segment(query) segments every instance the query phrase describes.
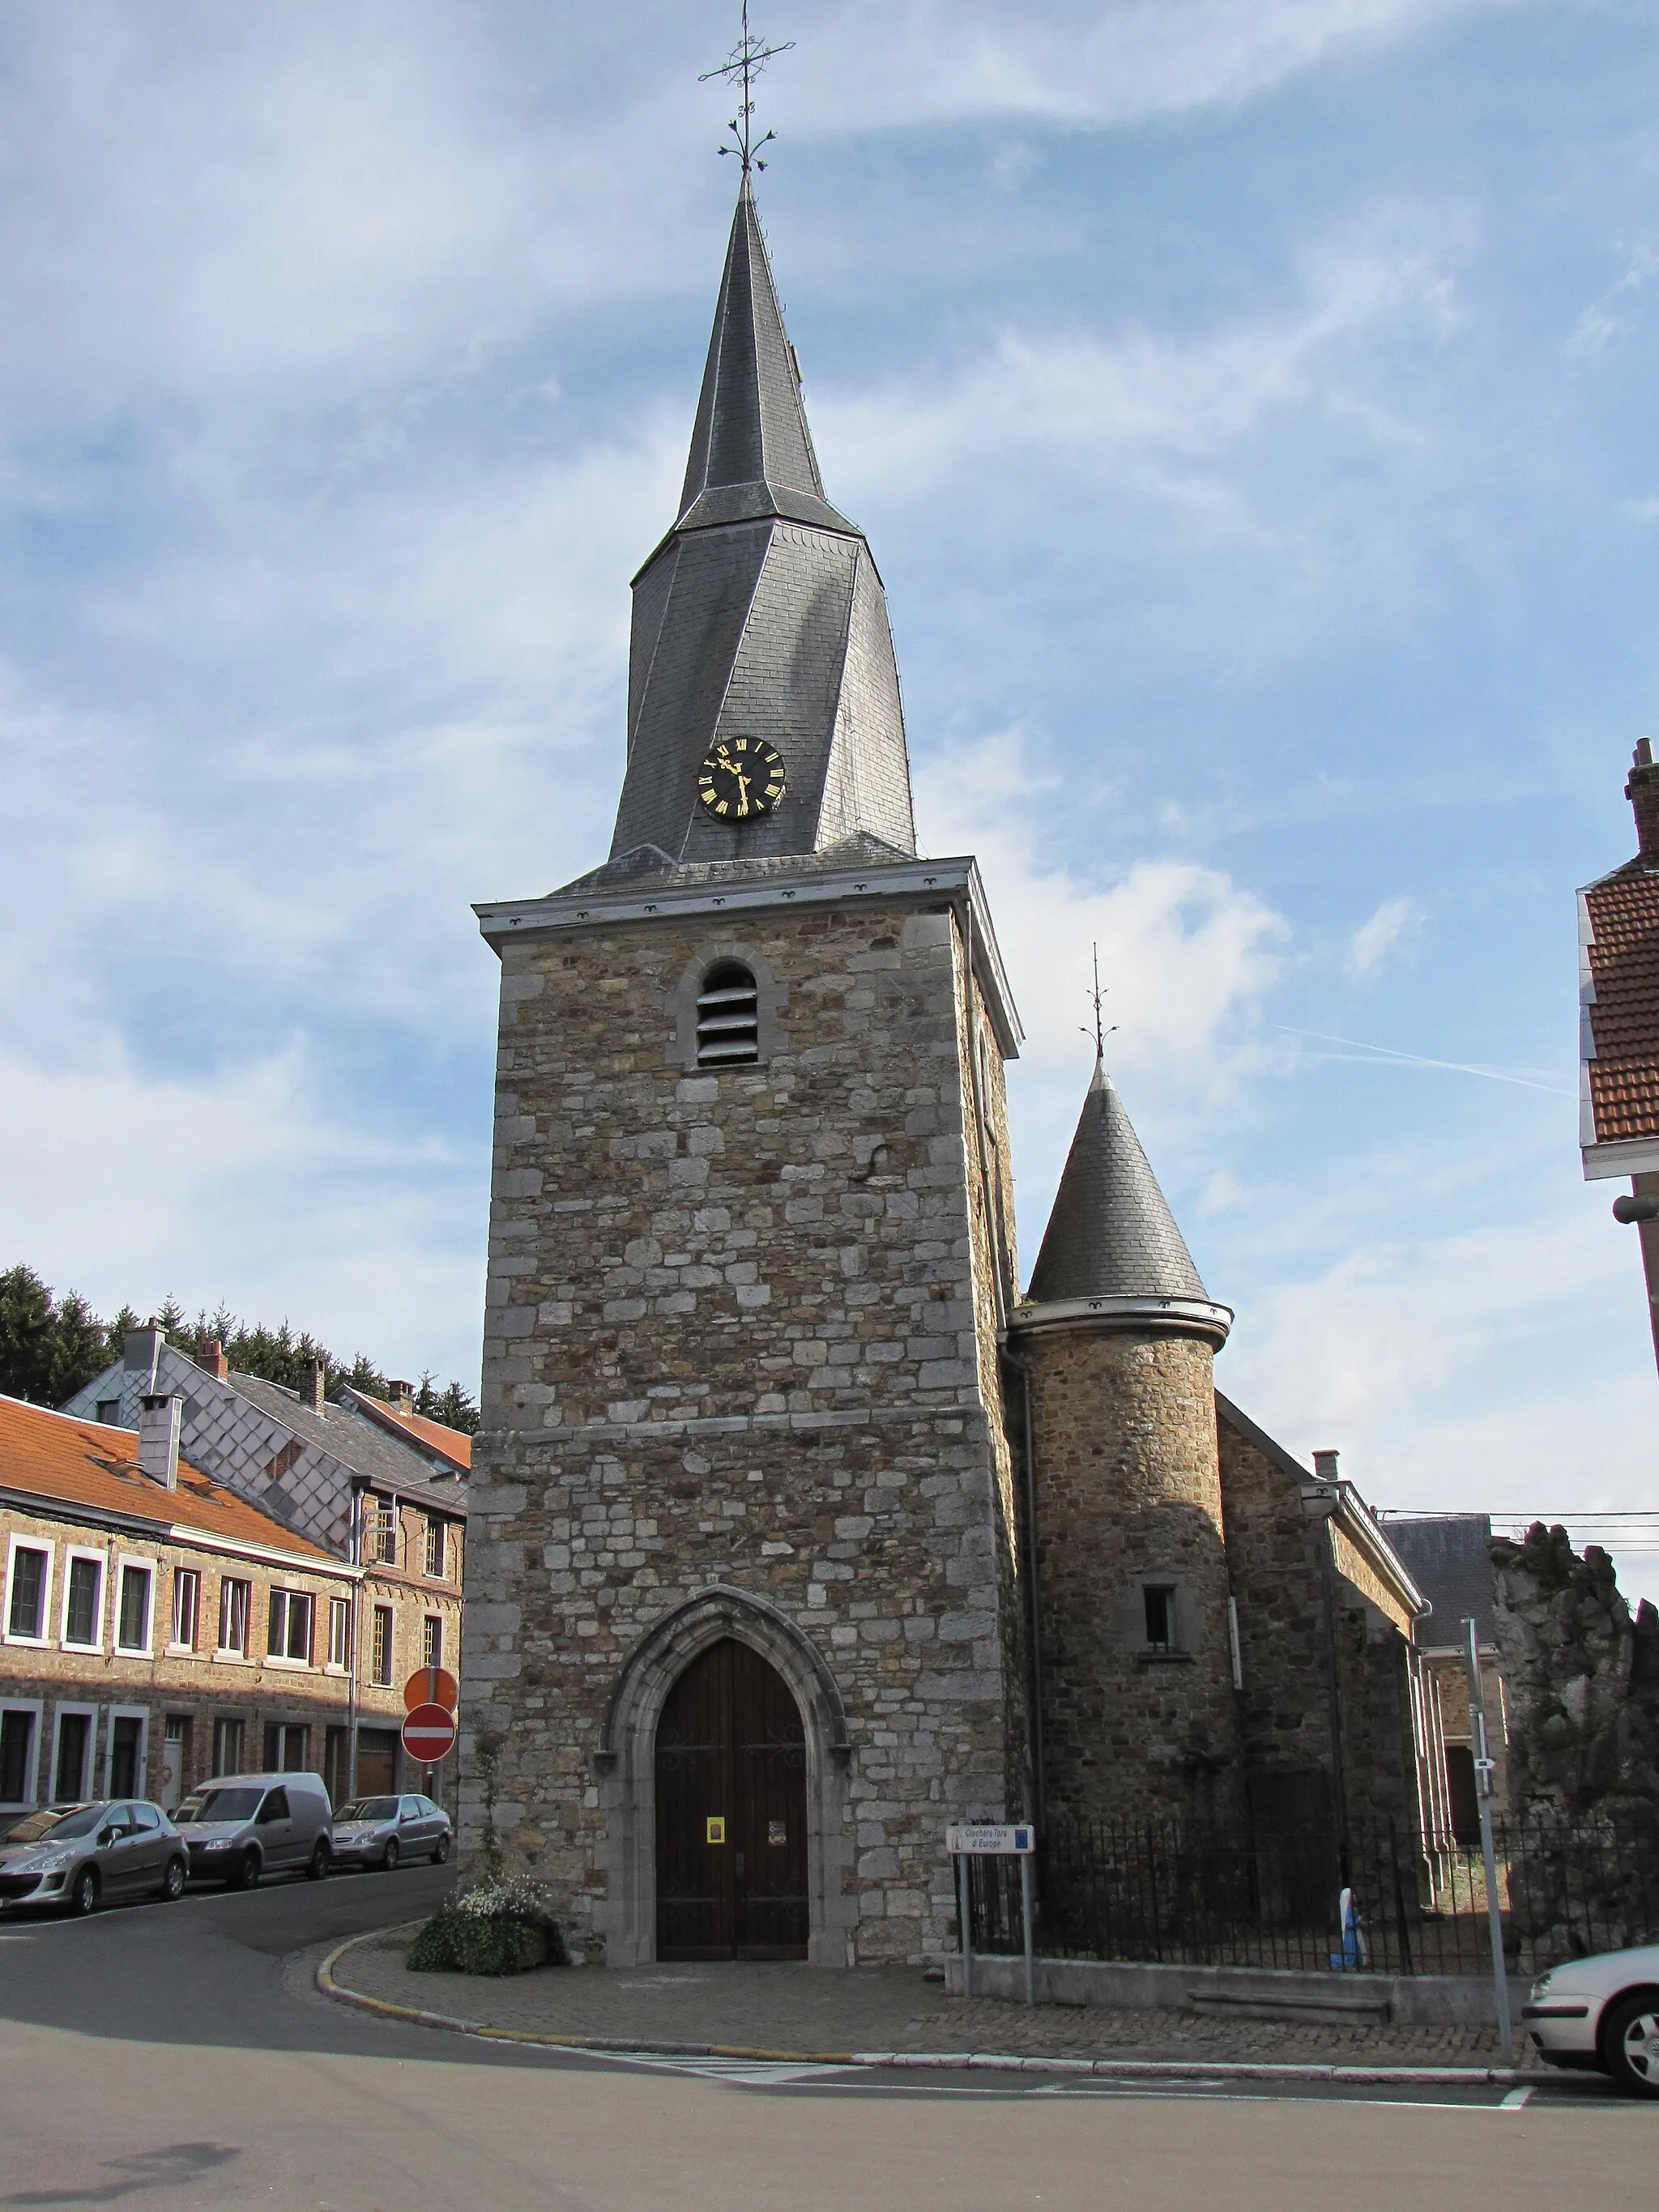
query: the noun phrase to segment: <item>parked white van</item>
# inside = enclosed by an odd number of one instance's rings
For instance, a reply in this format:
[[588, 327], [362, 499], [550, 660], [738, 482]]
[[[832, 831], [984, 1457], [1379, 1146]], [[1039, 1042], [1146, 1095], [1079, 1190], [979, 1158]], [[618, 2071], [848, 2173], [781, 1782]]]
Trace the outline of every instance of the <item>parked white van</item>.
[[315, 1881], [329, 1873], [333, 1856], [331, 1803], [321, 1776], [303, 1771], [216, 1777], [189, 1795], [173, 1817], [188, 1845], [191, 1879], [218, 1880], [233, 1887], [251, 1888], [266, 1874], [301, 1870]]

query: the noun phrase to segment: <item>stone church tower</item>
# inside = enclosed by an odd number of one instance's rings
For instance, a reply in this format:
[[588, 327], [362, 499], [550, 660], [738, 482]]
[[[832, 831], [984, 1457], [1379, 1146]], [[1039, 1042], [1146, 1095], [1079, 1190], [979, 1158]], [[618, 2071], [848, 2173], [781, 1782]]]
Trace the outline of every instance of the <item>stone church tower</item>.
[[1027, 1296], [1018, 1297], [1003, 1071], [1021, 1038], [975, 862], [916, 856], [903, 714], [881, 579], [863, 533], [827, 500], [746, 176], [735, 212], [678, 518], [635, 580], [625, 769], [609, 859], [560, 891], [477, 909], [502, 966], [483, 1407], [470, 1501], [463, 1717], [473, 1856], [488, 1771], [506, 1861], [548, 1884], [576, 1952], [591, 1960], [806, 1957], [830, 1966], [934, 1955], [957, 1942], [945, 1825], [963, 1819], [1256, 1820], [1285, 1806], [1402, 1808], [1416, 1778], [1411, 1643], [1422, 1599], [1351, 1486], [1310, 1474], [1215, 1393], [1212, 1364], [1233, 1316], [1208, 1296], [1103, 1063], [1097, 1063]]
[[881, 580], [863, 533], [826, 500], [748, 180], [734, 217], [678, 518], [635, 580], [625, 774], [610, 860], [559, 892], [477, 910], [502, 965], [482, 1433], [471, 1496], [465, 1720], [471, 1776], [492, 1741], [504, 1851], [551, 1886], [578, 1950], [618, 1965], [664, 1957], [807, 1956], [829, 1965], [917, 1957], [954, 1940], [945, 1824], [1028, 1810], [1027, 1698], [1015, 1492], [1001, 1398], [1000, 1343], [1017, 1295], [1002, 1070], [1021, 1036], [974, 860], [916, 859], [902, 712]]

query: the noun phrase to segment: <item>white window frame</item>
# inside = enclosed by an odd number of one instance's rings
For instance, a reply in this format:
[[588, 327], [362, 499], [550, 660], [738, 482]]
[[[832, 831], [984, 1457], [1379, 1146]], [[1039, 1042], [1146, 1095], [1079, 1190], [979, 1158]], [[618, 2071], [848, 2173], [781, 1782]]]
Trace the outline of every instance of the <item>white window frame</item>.
[[[174, 1565], [167, 1650], [169, 1654], [194, 1653], [199, 1650], [202, 1622], [202, 1574], [199, 1569]], [[177, 1636], [180, 1577], [191, 1577], [196, 1586], [192, 1609], [194, 1633], [190, 1642], [180, 1641]]]
[[[62, 1699], [55, 1704], [50, 1766], [46, 1778], [47, 1803], [69, 1802], [90, 1797], [89, 1781], [96, 1771], [99, 1707], [95, 1705]], [[87, 1753], [79, 1785], [70, 1798], [59, 1800], [55, 1793], [62, 1723], [65, 1717], [84, 1716], [90, 1723], [87, 1742]]]
[[38, 1802], [44, 1716], [44, 1700], [0, 1696], [0, 1712], [22, 1712], [33, 1716], [32, 1751], [27, 1780], [29, 1795], [21, 1799], [0, 1799], [0, 1808], [8, 1811], [33, 1808]]
[[267, 1592], [265, 1650], [262, 1656], [264, 1665], [289, 1671], [314, 1671], [314, 1656], [300, 1657], [290, 1655], [286, 1649], [274, 1652], [269, 1649], [270, 1613], [277, 1600], [283, 1600], [283, 1644], [288, 1645], [293, 1604], [296, 1600], [309, 1606], [309, 1633], [307, 1640], [307, 1652], [313, 1656], [316, 1649], [317, 1610], [315, 1593], [273, 1582]]
[[[377, 1499], [373, 1564], [398, 1565], [402, 1535], [400, 1511], [395, 1501], [389, 1503]], [[390, 1548], [386, 1549], [386, 1538], [390, 1533]]]
[[[9, 1540], [3, 1596], [3, 1613], [0, 1613], [0, 1635], [6, 1644], [36, 1649], [51, 1649], [53, 1640], [51, 1632], [52, 1579], [54, 1575], [56, 1547], [53, 1540], [11, 1532]], [[12, 1634], [10, 1627], [15, 1556], [20, 1550], [46, 1553], [47, 1561], [41, 1611], [43, 1634], [36, 1638]]]
[[[423, 1669], [442, 1669], [445, 1664], [444, 1650], [444, 1616], [441, 1613], [424, 1613], [422, 1617], [422, 1656], [421, 1665]], [[428, 1645], [435, 1640], [436, 1647], [435, 1656], [428, 1657]]]
[[137, 1719], [141, 1723], [137, 1767], [137, 1784], [130, 1795], [135, 1798], [148, 1798], [148, 1757], [149, 1746], [150, 1710], [148, 1706], [117, 1705], [108, 1708], [103, 1764], [104, 1793], [106, 1797], [112, 1796], [112, 1768], [116, 1722], [124, 1719]]
[[213, 1771], [208, 1779], [214, 1780], [231, 1777], [247, 1770], [239, 1766], [234, 1769], [219, 1767], [217, 1762], [221, 1753], [222, 1730], [233, 1726], [240, 1730], [241, 1748], [237, 1754], [239, 1759], [246, 1756], [246, 1735], [249, 1723], [247, 1716], [240, 1713], [223, 1714], [211, 1716], [212, 1737], [209, 1746], [209, 1755]]
[[[118, 1656], [149, 1659], [153, 1652], [158, 1562], [149, 1556], [118, 1554], [115, 1563], [113, 1605], [111, 1618], [112, 1648]], [[126, 1644], [120, 1642], [125, 1580], [128, 1569], [136, 1569], [148, 1575], [149, 1592], [145, 1607], [144, 1639], [142, 1644]]]
[[214, 1656], [218, 1661], [228, 1663], [252, 1663], [252, 1626], [255, 1586], [251, 1577], [225, 1574], [221, 1577], [219, 1589], [219, 1620], [215, 1637], [222, 1639], [226, 1624], [226, 1592], [232, 1584], [240, 1584], [247, 1592], [246, 1606], [243, 1621], [244, 1645], [239, 1648], [219, 1640], [216, 1644]]
[[[351, 1610], [349, 1598], [331, 1595], [328, 1600], [329, 1612], [326, 1671], [336, 1674], [345, 1674], [349, 1669], [351, 1641]], [[337, 1641], [340, 1656], [336, 1657]], [[337, 1639], [337, 1626], [340, 1632]]]
[[[109, 1556], [105, 1549], [67, 1544], [64, 1550], [59, 1608], [58, 1647], [66, 1652], [100, 1655], [104, 1650], [104, 1621], [109, 1596]], [[91, 1560], [99, 1569], [99, 1597], [93, 1642], [86, 1644], [70, 1640], [66, 1630], [74, 1563], [79, 1559]]]

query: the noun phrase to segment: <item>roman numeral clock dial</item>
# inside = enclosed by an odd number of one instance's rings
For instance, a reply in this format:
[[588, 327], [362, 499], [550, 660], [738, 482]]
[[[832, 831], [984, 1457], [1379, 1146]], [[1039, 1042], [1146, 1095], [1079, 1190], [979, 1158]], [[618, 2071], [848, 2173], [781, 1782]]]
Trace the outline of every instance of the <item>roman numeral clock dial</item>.
[[770, 813], [782, 799], [787, 781], [782, 756], [769, 743], [753, 736], [740, 736], [718, 743], [704, 758], [698, 771], [698, 796], [702, 805], [717, 818], [734, 822], [749, 821]]

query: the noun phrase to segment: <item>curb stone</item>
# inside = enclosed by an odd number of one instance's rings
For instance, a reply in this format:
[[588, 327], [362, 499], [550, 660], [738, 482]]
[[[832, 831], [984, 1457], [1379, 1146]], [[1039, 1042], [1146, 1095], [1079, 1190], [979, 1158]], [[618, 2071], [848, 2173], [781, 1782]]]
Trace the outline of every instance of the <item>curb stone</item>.
[[338, 1982], [333, 1971], [337, 1961], [358, 1946], [422, 1926], [417, 1920], [365, 1932], [336, 1945], [317, 1966], [318, 1990], [337, 2002], [384, 2017], [483, 2039], [590, 2054], [670, 2057], [716, 2057], [897, 2070], [959, 2070], [1055, 2074], [1127, 2081], [1245, 2081], [1401, 2087], [1606, 2087], [1598, 2078], [1583, 2085], [1557, 2069], [1540, 2068], [1367, 2066], [1330, 2063], [1183, 2060], [1084, 2059], [994, 2053], [792, 2051], [720, 2044], [572, 2035], [502, 2027], [364, 1995]]

